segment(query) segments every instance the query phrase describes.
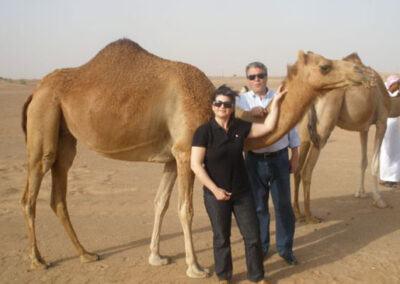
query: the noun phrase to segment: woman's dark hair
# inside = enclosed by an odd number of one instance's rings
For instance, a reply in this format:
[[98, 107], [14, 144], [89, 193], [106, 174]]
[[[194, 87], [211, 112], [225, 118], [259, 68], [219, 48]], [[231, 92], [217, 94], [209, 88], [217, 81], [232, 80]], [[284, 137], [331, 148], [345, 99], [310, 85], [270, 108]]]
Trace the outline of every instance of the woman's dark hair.
[[233, 90], [229, 87], [224, 84], [223, 84], [214, 91], [213, 101], [215, 101], [217, 96], [222, 95], [229, 97], [231, 101], [233, 104], [233, 111], [232, 111], [230, 119], [233, 119], [235, 116], [235, 101], [238, 94], [237, 92]]
[[229, 97], [232, 102], [235, 103], [236, 96], [238, 96], [238, 94], [237, 92], [233, 90], [229, 87], [224, 84], [223, 84], [214, 91], [214, 95], [213, 99], [215, 102], [216, 97], [220, 95], [223, 95]]

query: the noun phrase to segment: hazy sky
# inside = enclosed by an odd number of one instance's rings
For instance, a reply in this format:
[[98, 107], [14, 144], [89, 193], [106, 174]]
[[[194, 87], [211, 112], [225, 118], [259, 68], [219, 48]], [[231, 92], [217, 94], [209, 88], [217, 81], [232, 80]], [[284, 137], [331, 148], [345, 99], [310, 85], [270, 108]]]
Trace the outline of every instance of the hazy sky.
[[152, 0], [148, 1], [126, 0], [0, 0], [0, 76], [10, 78], [40, 78], [57, 68], [78, 66], [85, 63], [110, 42], [125, 37], [137, 42], [148, 51], [164, 58], [185, 62], [197, 66], [208, 75], [243, 76], [245, 64], [255, 60], [265, 62], [271, 75], [285, 75], [287, 64], [291, 64], [296, 60], [298, 50], [310, 50], [330, 58], [338, 59], [356, 51], [366, 64], [382, 72], [400, 72], [400, 45], [399, 30], [400, 0], [394, 0], [240, 0], [221, 1], [217, 0]]

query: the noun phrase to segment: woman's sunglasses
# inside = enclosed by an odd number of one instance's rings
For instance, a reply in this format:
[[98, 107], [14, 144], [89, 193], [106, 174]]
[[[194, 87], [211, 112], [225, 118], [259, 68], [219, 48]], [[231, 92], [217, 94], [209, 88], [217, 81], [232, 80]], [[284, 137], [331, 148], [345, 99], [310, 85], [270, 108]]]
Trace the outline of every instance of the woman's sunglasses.
[[267, 75], [266, 73], [260, 73], [258, 74], [252, 75], [248, 75], [247, 78], [252, 81], [253, 80], [257, 77], [260, 79], [264, 79]]
[[217, 107], [221, 107], [222, 105], [226, 108], [232, 108], [233, 106], [233, 102], [225, 102], [219, 101], [215, 101], [214, 100], [213, 105]]

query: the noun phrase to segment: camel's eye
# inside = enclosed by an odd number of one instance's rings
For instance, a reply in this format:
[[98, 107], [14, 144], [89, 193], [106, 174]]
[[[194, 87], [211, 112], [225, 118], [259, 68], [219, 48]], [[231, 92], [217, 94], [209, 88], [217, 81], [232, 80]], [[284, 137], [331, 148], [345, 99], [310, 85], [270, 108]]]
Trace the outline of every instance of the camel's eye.
[[331, 67], [331, 65], [321, 65], [320, 68], [321, 72], [325, 74], [326, 73], [330, 71]]

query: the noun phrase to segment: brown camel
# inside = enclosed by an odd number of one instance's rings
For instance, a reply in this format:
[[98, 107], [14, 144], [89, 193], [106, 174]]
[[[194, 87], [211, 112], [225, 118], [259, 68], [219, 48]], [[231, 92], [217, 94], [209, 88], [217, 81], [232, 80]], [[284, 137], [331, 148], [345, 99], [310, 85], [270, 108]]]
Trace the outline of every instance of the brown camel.
[[[36, 201], [43, 175], [51, 169], [52, 181], [51, 207], [60, 220], [80, 255], [81, 262], [88, 262], [100, 259], [97, 255], [86, 251], [79, 241], [70, 221], [66, 203], [67, 173], [75, 157], [77, 139], [96, 152], [113, 159], [165, 163], [164, 171], [155, 199], [155, 218], [150, 250], [149, 262], [154, 265], [168, 264], [168, 259], [159, 255], [159, 240], [162, 221], [168, 206], [171, 193], [176, 179], [178, 186], [178, 213], [184, 233], [188, 277], [206, 277], [209, 272], [198, 265], [193, 246], [191, 229], [193, 213], [192, 202], [194, 175], [190, 168], [190, 153], [192, 136], [196, 128], [211, 117], [211, 104], [214, 87], [207, 77], [198, 69], [187, 64], [165, 60], [149, 53], [130, 40], [122, 39], [110, 44], [102, 50], [90, 61], [80, 67], [56, 70], [45, 77], [38, 85], [25, 104], [23, 111], [23, 127], [26, 133], [28, 157], [28, 176], [25, 191], [21, 201], [27, 225], [30, 245], [31, 269], [46, 268], [47, 264], [41, 256], [37, 246], [35, 231], [35, 215]], [[365, 78], [364, 73], [354, 64], [342, 61], [330, 61], [316, 54], [299, 52], [299, 58], [296, 64], [288, 69], [288, 76], [284, 83], [288, 92], [282, 104], [278, 130], [264, 139], [248, 140], [247, 147], [261, 147], [275, 142], [298, 122], [316, 95], [334, 88], [361, 83]]]
[[[385, 202], [382, 198], [378, 190], [379, 162], [380, 147], [386, 128], [386, 121], [388, 116], [398, 116], [400, 101], [396, 98], [399, 101], [393, 103], [391, 108], [391, 99], [379, 74], [370, 68], [363, 65], [358, 55], [354, 53], [343, 59], [355, 63], [365, 69], [370, 70], [374, 77], [375, 85], [371, 87], [359, 86], [355, 86], [337, 89], [330, 91], [327, 95], [316, 100], [311, 110], [303, 118], [298, 126], [301, 142], [298, 168], [295, 175], [294, 212], [298, 220], [304, 220], [308, 223], [315, 223], [320, 222], [319, 218], [312, 216], [310, 208], [310, 189], [312, 173], [318, 159], [320, 152], [326, 143], [335, 126], [351, 131], [356, 131], [360, 132], [361, 151], [362, 156], [361, 163], [361, 173], [360, 186], [355, 193], [356, 197], [363, 198], [367, 196], [365, 192], [364, 183], [365, 171], [368, 163], [367, 156], [367, 144], [368, 132], [371, 125], [376, 124], [376, 130], [371, 169], [373, 180], [373, 196], [374, 204], [381, 209], [387, 206]], [[301, 215], [298, 200], [299, 187], [302, 180], [304, 195], [304, 215]], [[309, 129], [313, 129], [317, 133], [315, 138], [313, 133], [310, 134]]]

